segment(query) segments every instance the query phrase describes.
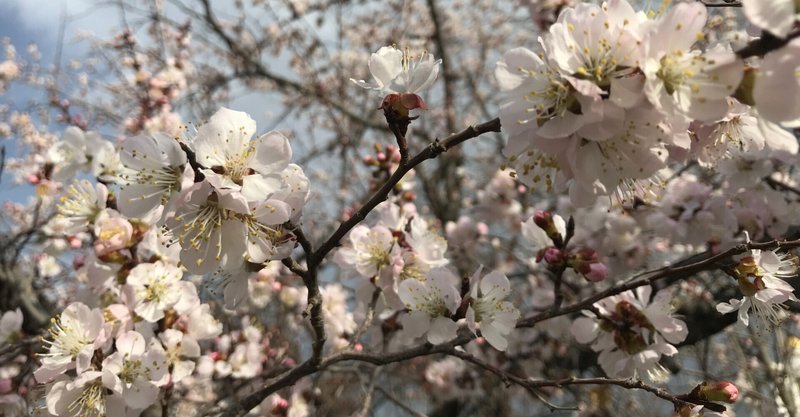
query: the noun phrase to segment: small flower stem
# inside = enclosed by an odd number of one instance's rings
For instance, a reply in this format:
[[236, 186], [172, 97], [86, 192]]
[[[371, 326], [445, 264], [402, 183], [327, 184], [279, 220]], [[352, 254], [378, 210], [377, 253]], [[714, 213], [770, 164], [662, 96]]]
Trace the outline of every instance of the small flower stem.
[[390, 106], [386, 106], [384, 109], [384, 115], [390, 130], [395, 136], [401, 157], [399, 163], [401, 167], [408, 163], [409, 153], [406, 137], [407, 130], [412, 118], [399, 114], [395, 109]]

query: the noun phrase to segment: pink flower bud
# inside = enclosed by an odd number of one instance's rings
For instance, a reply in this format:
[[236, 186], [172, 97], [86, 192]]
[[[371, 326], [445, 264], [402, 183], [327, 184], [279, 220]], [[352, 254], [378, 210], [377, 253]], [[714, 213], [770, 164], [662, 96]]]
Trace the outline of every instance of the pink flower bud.
[[13, 387], [11, 379], [7, 378], [4, 378], [0, 379], [0, 395], [8, 394], [11, 391]]
[[606, 279], [608, 275], [608, 269], [604, 264], [599, 262], [595, 262], [590, 264], [588, 273], [585, 273], [584, 276], [588, 281], [594, 282], [598, 282], [602, 281]]
[[555, 227], [553, 221], [551, 213], [541, 210], [536, 210], [536, 211], [533, 217], [534, 223], [542, 229], [546, 231], [551, 227]]
[[481, 236], [485, 236], [488, 234], [489, 230], [488, 225], [482, 222], [478, 222], [480, 223], [477, 223], [476, 228], [477, 233]]
[[36, 174], [29, 174], [26, 178], [29, 183], [35, 185], [39, 183], [40, 181], [40, 177]]
[[552, 241], [559, 247], [562, 243], [563, 237], [556, 226], [551, 213], [543, 210], [537, 210], [533, 217], [534, 223], [543, 230]]
[[70, 236], [68, 239], [69, 244], [70, 248], [75, 249], [79, 249], [82, 245], [82, 240], [76, 236]]
[[555, 265], [561, 263], [563, 260], [563, 253], [557, 248], [553, 247], [549, 247], [544, 250], [543, 258], [548, 264]]
[[738, 399], [739, 393], [738, 388], [732, 383], [728, 381], [723, 381], [715, 383], [710, 383], [704, 382], [696, 388], [700, 398], [710, 401], [716, 401], [720, 402], [733, 403]]
[[387, 157], [385, 153], [381, 152], [380, 151], [377, 155], [377, 160], [380, 162], [385, 162], [387, 159]]
[[73, 259], [72, 263], [73, 269], [77, 270], [81, 268], [85, 263], [85, 259], [84, 255], [80, 254], [76, 254]]
[[94, 245], [95, 254], [99, 257], [124, 248], [128, 245], [132, 238], [133, 232], [133, 227], [126, 219], [120, 216], [104, 215], [101, 214], [98, 219], [95, 225], [95, 231], [96, 239]]

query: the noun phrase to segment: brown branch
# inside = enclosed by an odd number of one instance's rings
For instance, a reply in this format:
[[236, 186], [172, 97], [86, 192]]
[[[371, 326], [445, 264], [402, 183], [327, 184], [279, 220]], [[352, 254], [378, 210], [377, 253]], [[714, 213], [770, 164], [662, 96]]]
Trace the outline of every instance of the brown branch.
[[500, 119], [496, 118], [487, 122], [470, 127], [460, 132], [453, 134], [442, 140], [436, 140], [412, 158], [407, 165], [399, 167], [376, 193], [355, 213], [336, 230], [317, 250], [309, 260], [309, 264], [318, 265], [331, 250], [335, 248], [346, 234], [366, 217], [377, 205], [386, 200], [395, 186], [405, 175], [409, 171], [427, 159], [431, 159], [468, 140], [489, 132], [500, 132]]
[[749, 43], [744, 47], [735, 53], [742, 59], [757, 56], [762, 56], [768, 53], [781, 48], [787, 44], [792, 40], [800, 36], [800, 30], [796, 30], [782, 39], [775, 36], [767, 32], [763, 32], [761, 37]]
[[[672, 403], [676, 406], [695, 403], [688, 397], [675, 395], [665, 390], [646, 384], [640, 380], [599, 378], [568, 378], [553, 380], [540, 380], [514, 375], [499, 369], [468, 353], [453, 349], [446, 354], [462, 359], [496, 375], [508, 386], [517, 385], [527, 390], [538, 397], [537, 389], [544, 387], [554, 387], [561, 388], [572, 385], [614, 385], [629, 389], [638, 389], [643, 390]], [[559, 409], [575, 409], [573, 408], [556, 406], [546, 403], [549, 407]], [[721, 406], [717, 404], [710, 404], [716, 408]], [[705, 401], [700, 405], [710, 405]]]
[[569, 306], [561, 308], [555, 311], [546, 311], [535, 316], [520, 320], [517, 324], [518, 328], [533, 326], [537, 323], [555, 317], [578, 312], [586, 309], [596, 302], [611, 296], [646, 285], [650, 285], [659, 280], [668, 278], [672, 280], [684, 279], [699, 272], [717, 268], [719, 263], [724, 260], [752, 249], [766, 250], [785, 249], [800, 247], [800, 240], [782, 241], [773, 240], [769, 242], [757, 243], [743, 243], [723, 252], [708, 257], [699, 261], [686, 264], [679, 263], [642, 274], [650, 276], [632, 281], [623, 282]]
[[352, 361], [364, 362], [379, 366], [403, 361], [422, 356], [449, 352], [456, 346], [463, 345], [474, 339], [474, 335], [469, 333], [458, 337], [452, 341], [438, 345], [426, 344], [395, 353], [384, 354], [377, 354], [353, 352], [342, 352], [334, 354], [318, 363], [313, 363], [311, 359], [306, 361], [285, 373], [269, 384], [238, 402], [221, 414], [224, 417], [240, 417], [259, 404], [269, 395], [279, 390], [293, 385], [301, 378], [323, 370], [339, 362]]
[[210, 0], [200, 0], [203, 6], [203, 18], [209, 27], [222, 41], [231, 53], [243, 62], [244, 68], [236, 71], [235, 75], [241, 77], [261, 77], [275, 84], [280, 89], [293, 91], [303, 96], [315, 97], [327, 106], [336, 110], [348, 118], [370, 128], [387, 131], [387, 126], [366, 119], [349, 108], [340, 100], [330, 98], [311, 86], [304, 85], [269, 71], [264, 65], [253, 57], [253, 52], [242, 49], [239, 45], [225, 30], [216, 18], [210, 4]]

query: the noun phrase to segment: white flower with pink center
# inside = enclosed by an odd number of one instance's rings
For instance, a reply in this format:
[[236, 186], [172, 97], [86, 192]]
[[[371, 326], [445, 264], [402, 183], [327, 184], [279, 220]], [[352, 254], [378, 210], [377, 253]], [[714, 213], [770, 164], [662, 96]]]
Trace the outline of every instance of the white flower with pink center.
[[120, 395], [109, 391], [101, 379], [103, 372], [97, 371], [87, 371], [79, 375], [73, 380], [59, 380], [48, 387], [46, 398], [47, 411], [54, 416], [92, 417], [109, 416], [126, 416], [125, 402]]

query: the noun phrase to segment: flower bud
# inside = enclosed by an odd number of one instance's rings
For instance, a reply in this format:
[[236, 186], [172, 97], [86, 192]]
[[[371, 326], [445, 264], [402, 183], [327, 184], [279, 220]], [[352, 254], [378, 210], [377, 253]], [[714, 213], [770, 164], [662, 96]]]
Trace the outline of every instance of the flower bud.
[[606, 279], [608, 275], [608, 270], [604, 263], [596, 262], [589, 265], [589, 272], [584, 274], [583, 275], [586, 280], [593, 282], [598, 282], [602, 281]]
[[551, 265], [555, 265], [560, 264], [563, 260], [563, 253], [557, 248], [551, 246], [544, 250], [543, 257], [546, 262]]
[[563, 243], [563, 237], [556, 226], [551, 213], [543, 210], [537, 210], [533, 217], [534, 223], [544, 231], [547, 235], [558, 247]]
[[739, 393], [738, 388], [732, 383], [728, 381], [720, 381], [722, 382], [712, 383], [704, 382], [695, 389], [700, 398], [709, 401], [715, 401], [720, 402], [733, 403], [738, 399]]

